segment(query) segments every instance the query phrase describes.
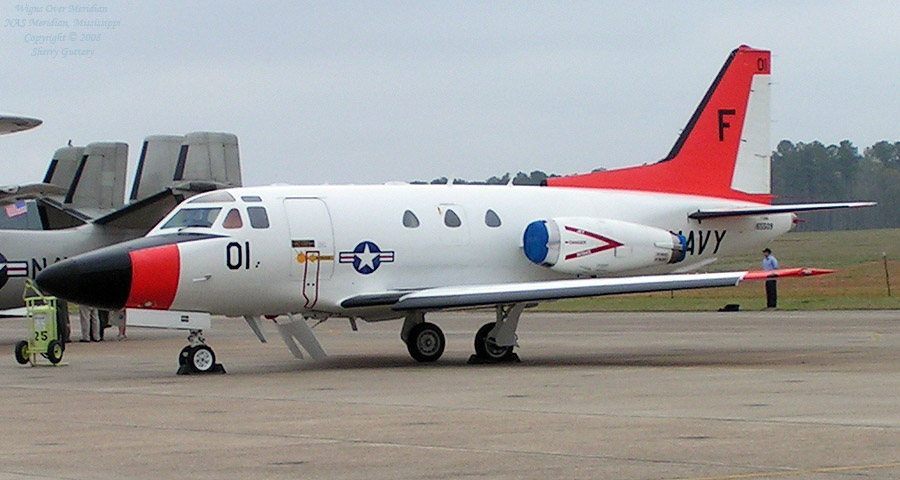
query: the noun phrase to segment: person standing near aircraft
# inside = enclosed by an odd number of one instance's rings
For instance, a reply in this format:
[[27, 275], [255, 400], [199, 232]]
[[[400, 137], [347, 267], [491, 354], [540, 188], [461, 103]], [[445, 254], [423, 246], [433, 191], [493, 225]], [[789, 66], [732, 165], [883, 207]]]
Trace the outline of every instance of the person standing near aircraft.
[[98, 312], [97, 308], [80, 305], [79, 310], [82, 337], [80, 341], [84, 343], [93, 341], [97, 342], [101, 341], [100, 334], [101, 336]]
[[[767, 302], [767, 308], [777, 308], [777, 284], [775, 279], [765, 281], [765, 287]], [[764, 271], [776, 270], [779, 268], [777, 260], [769, 248], [765, 248], [762, 252], [764, 257], [762, 263], [762, 267]]]

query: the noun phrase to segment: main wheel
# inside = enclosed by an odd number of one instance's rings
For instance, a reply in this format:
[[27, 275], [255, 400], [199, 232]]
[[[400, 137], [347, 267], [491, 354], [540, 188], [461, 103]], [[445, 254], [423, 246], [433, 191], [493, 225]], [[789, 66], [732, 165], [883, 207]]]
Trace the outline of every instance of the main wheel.
[[178, 357], [178, 362], [179, 366], [187, 365], [189, 356], [190, 356], [190, 352], [193, 347], [189, 345], [181, 350]]
[[215, 364], [215, 355], [211, 348], [205, 345], [198, 345], [190, 349], [188, 357], [187, 363], [194, 372], [203, 373], [210, 371]]
[[30, 355], [28, 342], [24, 340], [17, 343], [15, 347], [15, 358], [18, 363], [23, 365], [29, 362], [30, 358]]
[[63, 353], [63, 348], [62, 343], [57, 340], [53, 340], [49, 342], [47, 349], [47, 359], [53, 364], [57, 364], [61, 361]]
[[423, 322], [415, 325], [409, 332], [407, 339], [407, 345], [410, 355], [416, 360], [420, 362], [432, 362], [437, 360], [442, 354], [445, 348], [445, 338], [441, 330], [437, 325], [427, 322]]
[[498, 346], [493, 340], [488, 338], [488, 334], [492, 331], [496, 324], [495, 322], [490, 322], [482, 326], [477, 332], [475, 336], [474, 345], [475, 350], [478, 357], [485, 360], [498, 361], [504, 361], [512, 358], [514, 346]]

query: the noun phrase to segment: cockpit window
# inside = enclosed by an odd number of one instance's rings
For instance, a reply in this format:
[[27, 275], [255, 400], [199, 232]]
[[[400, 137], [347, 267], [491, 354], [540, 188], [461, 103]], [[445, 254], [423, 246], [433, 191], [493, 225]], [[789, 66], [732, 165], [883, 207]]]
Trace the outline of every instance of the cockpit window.
[[257, 229], [264, 229], [269, 227], [269, 221], [265, 207], [247, 207], [247, 211], [250, 223], [252, 228]]
[[235, 198], [229, 193], [221, 190], [214, 192], [208, 194], [200, 195], [186, 202], [192, 204], [195, 203], [215, 203], [234, 202]]
[[243, 224], [239, 211], [236, 209], [231, 209], [226, 216], [223, 222], [223, 228], [230, 229], [235, 229], [242, 228]]
[[179, 211], [163, 225], [162, 229], [171, 228], [201, 227], [206, 228], [211, 227], [220, 212], [221, 208], [184, 208]]

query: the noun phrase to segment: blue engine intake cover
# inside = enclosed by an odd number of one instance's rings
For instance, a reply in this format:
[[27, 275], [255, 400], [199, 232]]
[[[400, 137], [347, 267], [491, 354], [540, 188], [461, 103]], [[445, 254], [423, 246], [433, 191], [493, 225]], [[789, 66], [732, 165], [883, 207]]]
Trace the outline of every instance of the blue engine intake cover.
[[534, 263], [540, 265], [546, 260], [548, 253], [548, 249], [549, 233], [547, 228], [546, 221], [541, 220], [530, 223], [525, 229], [523, 242], [525, 256]]

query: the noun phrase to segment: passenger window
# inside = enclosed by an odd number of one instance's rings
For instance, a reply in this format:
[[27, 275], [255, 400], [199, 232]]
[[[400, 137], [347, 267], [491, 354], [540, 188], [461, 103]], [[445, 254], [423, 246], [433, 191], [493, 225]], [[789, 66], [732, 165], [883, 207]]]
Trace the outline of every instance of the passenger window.
[[269, 221], [265, 207], [248, 207], [247, 211], [250, 223], [252, 228], [257, 229], [265, 229], [269, 227]]
[[237, 229], [242, 227], [243, 225], [239, 211], [236, 209], [231, 209], [225, 218], [223, 222], [223, 228], [230, 229]]
[[495, 228], [501, 226], [501, 221], [498, 215], [491, 209], [487, 209], [485, 216], [485, 224], [489, 227]]
[[419, 220], [415, 214], [411, 210], [406, 210], [403, 215], [402, 223], [404, 227], [411, 228], [417, 228], [420, 224]]
[[461, 221], [458, 215], [452, 210], [448, 209], [444, 216], [444, 221], [445, 225], [452, 228], [456, 228], [461, 226]]

